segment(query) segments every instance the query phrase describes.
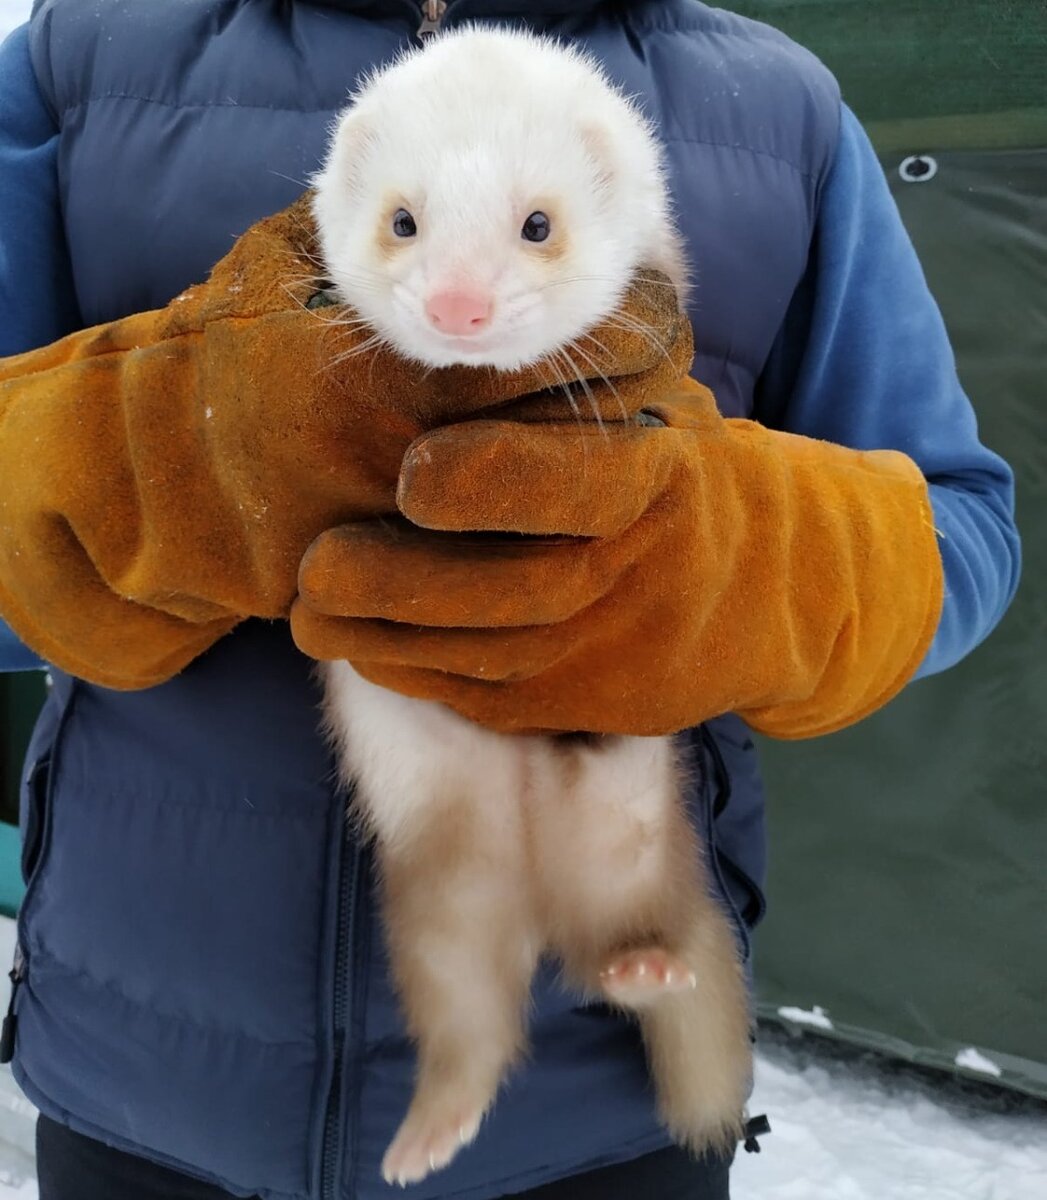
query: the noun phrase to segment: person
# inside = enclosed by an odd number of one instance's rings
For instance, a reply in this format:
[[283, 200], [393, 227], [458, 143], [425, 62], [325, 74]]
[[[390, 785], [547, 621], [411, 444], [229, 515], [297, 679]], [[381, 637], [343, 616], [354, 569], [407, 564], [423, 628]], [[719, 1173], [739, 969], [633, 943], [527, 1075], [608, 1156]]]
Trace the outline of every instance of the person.
[[[222, 344], [177, 315], [187, 287], [203, 279], [255, 222], [290, 205], [323, 156], [329, 125], [355, 79], [436, 24], [516, 20], [587, 45], [628, 92], [641, 96], [667, 148], [676, 208], [695, 277], [689, 312], [697, 336], [692, 375], [711, 389], [724, 419], [748, 418], [749, 468], [728, 419], [722, 482], [741, 516], [727, 541], [751, 550], [722, 581], [714, 672], [692, 613], [696, 534], [671, 571], [646, 571], [658, 605], [621, 603], [614, 632], [592, 631], [606, 605], [580, 612], [564, 639], [597, 636], [608, 652], [592, 667], [603, 727], [644, 734], [650, 710], [668, 711], [697, 765], [692, 808], [712, 849], [713, 875], [744, 952], [765, 905], [763, 800], [750, 725], [786, 737], [825, 732], [877, 708], [909, 680], [953, 665], [991, 632], [1016, 590], [1020, 559], [1009, 467], [980, 442], [943, 327], [868, 140], [822, 64], [773, 29], [692, 0], [452, 0], [446, 5], [393, 0], [201, 0], [193, 5], [45, 0], [0, 49], [0, 355], [0, 416], [0, 608], [8, 622], [2, 665], [17, 670], [45, 655], [54, 681], [29, 747], [22, 799], [26, 882], [8, 1044], [18, 1082], [39, 1109], [38, 1167], [42, 1200], [246, 1196], [285, 1200], [367, 1200], [388, 1194], [376, 1166], [409, 1097], [412, 1059], [387, 976], [368, 850], [351, 834], [317, 718], [312, 662], [255, 587], [259, 560], [243, 553], [245, 521], [222, 527], [226, 553], [206, 562], [221, 580], [177, 577], [183, 516], [205, 529], [245, 475], [187, 496], [181, 485], [200, 448], [169, 408], [188, 395], [211, 413], [234, 399], [261, 422], [283, 418], [310, 375], [248, 369], [237, 347], [268, 345], [283, 314], [223, 308]], [[550, 969], [536, 983], [532, 1056], [500, 1098], [474, 1147], [414, 1190], [420, 1198], [727, 1197], [730, 1157], [694, 1159], [671, 1145], [654, 1112], [641, 1047], [627, 1020], [560, 990]], [[372, 676], [507, 728], [585, 729], [585, 701], [538, 669], [485, 684], [475, 663], [448, 668], [434, 632], [403, 622], [392, 655], [374, 654]], [[297, 597], [295, 638], [309, 651], [366, 660], [369, 615], [339, 593], [325, 605], [320, 586]], [[800, 560], [780, 538], [773, 563], [790, 573], [790, 587], [745, 591], [763, 543], [740, 531], [786, 526], [806, 549]], [[473, 554], [462, 598], [470, 628], [491, 630], [485, 574], [505, 567]], [[83, 549], [93, 546], [156, 575], [140, 588]], [[691, 496], [702, 442], [681, 440], [674, 461]], [[164, 349], [165, 362], [137, 357], [142, 329]], [[125, 423], [100, 420], [98, 397], [120, 400]], [[709, 714], [692, 679], [731, 699]], [[784, 490], [773, 492], [752, 464], [776, 464]], [[144, 515], [142, 497], [161, 471], [160, 503]], [[213, 453], [226, 455], [234, 428], [218, 422]], [[847, 501], [830, 513], [820, 472]], [[509, 655], [534, 648], [496, 629]], [[701, 535], [719, 548], [716, 506]], [[98, 325], [87, 343], [58, 340]], [[264, 461], [274, 480], [287, 459]]]

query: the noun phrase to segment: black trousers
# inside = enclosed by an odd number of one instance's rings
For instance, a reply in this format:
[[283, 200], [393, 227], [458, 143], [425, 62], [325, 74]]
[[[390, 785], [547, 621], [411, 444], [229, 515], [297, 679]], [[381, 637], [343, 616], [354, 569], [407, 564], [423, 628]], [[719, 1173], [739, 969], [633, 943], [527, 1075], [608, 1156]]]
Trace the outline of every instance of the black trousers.
[[[40, 1200], [230, 1200], [229, 1193], [95, 1141], [41, 1116], [37, 1126], [37, 1163]], [[518, 1194], [514, 1200], [729, 1200], [728, 1161], [696, 1161], [682, 1151], [672, 1148]]]

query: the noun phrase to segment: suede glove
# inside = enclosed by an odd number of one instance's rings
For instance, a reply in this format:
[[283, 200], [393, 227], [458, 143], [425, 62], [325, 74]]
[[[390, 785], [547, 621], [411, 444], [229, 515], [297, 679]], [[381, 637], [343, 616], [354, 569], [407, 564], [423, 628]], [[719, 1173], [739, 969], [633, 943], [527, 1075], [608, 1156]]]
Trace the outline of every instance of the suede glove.
[[304, 557], [292, 623], [298, 645], [317, 659], [345, 658], [367, 679], [407, 695], [444, 703], [474, 721], [503, 732], [580, 731], [661, 736], [732, 710], [761, 732], [783, 738], [814, 736], [846, 726], [887, 702], [917, 670], [937, 627], [944, 585], [927, 487], [918, 467], [902, 452], [854, 450], [719, 416], [711, 393], [688, 378], [634, 421], [604, 428], [478, 420], [418, 438], [404, 459], [399, 485], [400, 524], [355, 523], [323, 533]]
[[[547, 367], [507, 374], [454, 368], [429, 372], [381, 349], [354, 356], [349, 353], [367, 338], [343, 307], [308, 311], [318, 253], [307, 193], [296, 205], [245, 232], [206, 283], [189, 289], [165, 308], [83, 331], [42, 349], [0, 361], [0, 615], [41, 657], [80, 677], [114, 688], [142, 688], [171, 677], [245, 617], [285, 618], [295, 593], [301, 555], [322, 529], [396, 510], [395, 492], [403, 453], [422, 432], [516, 400], [551, 383]], [[658, 394], [691, 360], [690, 332], [665, 287], [644, 282], [632, 291], [622, 306], [633, 323], [655, 327], [664, 353], [645, 339], [617, 328], [606, 330], [620, 377], [589, 386], [597, 406]]]

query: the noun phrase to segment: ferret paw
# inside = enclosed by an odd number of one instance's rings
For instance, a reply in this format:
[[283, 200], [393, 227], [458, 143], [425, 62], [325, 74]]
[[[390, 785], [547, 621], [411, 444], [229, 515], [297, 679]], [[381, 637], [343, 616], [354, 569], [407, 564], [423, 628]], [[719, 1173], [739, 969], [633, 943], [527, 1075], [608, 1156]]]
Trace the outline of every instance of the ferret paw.
[[413, 1105], [386, 1152], [382, 1162], [381, 1173], [386, 1182], [404, 1187], [422, 1180], [431, 1173], [448, 1165], [460, 1149], [474, 1140], [479, 1130], [483, 1114], [474, 1110], [449, 1116], [445, 1106], [437, 1107]]
[[617, 953], [611, 956], [600, 969], [600, 986], [614, 1002], [628, 1007], [639, 1006], [652, 1001], [662, 994], [687, 991], [698, 986], [695, 974], [683, 960], [659, 947], [647, 947]]

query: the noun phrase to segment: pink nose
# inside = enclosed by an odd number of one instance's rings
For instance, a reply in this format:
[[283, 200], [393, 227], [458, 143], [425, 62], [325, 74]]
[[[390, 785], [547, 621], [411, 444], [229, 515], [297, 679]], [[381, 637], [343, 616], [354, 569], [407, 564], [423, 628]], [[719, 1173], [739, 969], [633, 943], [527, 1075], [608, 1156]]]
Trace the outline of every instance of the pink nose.
[[426, 313], [432, 325], [442, 333], [458, 336], [467, 336], [479, 333], [489, 324], [493, 307], [493, 299], [489, 293], [459, 289], [450, 289], [437, 292], [430, 296], [426, 304]]

